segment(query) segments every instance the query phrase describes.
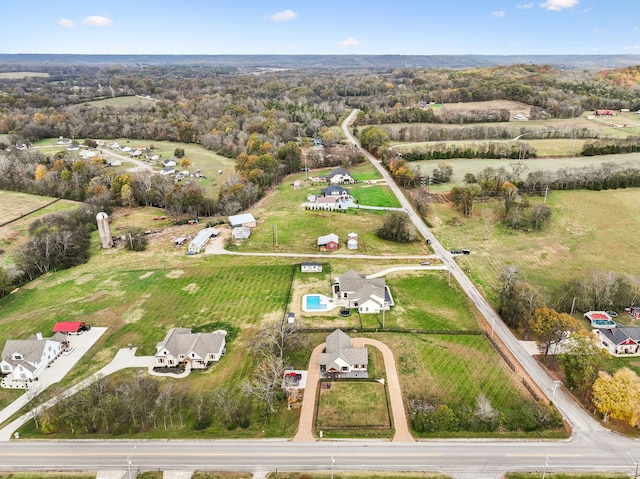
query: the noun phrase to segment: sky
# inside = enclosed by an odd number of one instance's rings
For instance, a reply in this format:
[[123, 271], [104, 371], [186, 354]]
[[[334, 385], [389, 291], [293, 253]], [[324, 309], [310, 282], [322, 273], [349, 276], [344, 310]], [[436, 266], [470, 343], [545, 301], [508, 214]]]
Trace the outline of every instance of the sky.
[[640, 54], [640, 1], [635, 0], [339, 0], [315, 2], [308, 0], [57, 0], [1, 0], [3, 21], [0, 53], [107, 54], [241, 54], [438, 55], [463, 55]]

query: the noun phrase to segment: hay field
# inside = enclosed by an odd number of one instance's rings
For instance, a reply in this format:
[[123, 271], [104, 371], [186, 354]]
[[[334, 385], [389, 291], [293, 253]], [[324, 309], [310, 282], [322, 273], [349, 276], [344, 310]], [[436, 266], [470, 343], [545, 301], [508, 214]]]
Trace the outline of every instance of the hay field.
[[[610, 271], [637, 275], [636, 266], [640, 261], [640, 252], [637, 247], [637, 238], [633, 226], [637, 217], [637, 206], [640, 201], [640, 188], [598, 191], [555, 191], [550, 194], [547, 203], [552, 209], [551, 224], [544, 231], [526, 233], [507, 229], [501, 225], [501, 202], [491, 201], [485, 205], [484, 214], [488, 224], [485, 229], [482, 205], [477, 205], [473, 218], [466, 218], [451, 204], [434, 204], [433, 230], [446, 248], [470, 248], [473, 254], [459, 259], [461, 266], [470, 270], [472, 278], [483, 288], [488, 297], [494, 299], [500, 272], [505, 265], [515, 265], [531, 283], [544, 291], [555, 288], [564, 282], [595, 271]], [[449, 223], [451, 218], [459, 218], [459, 224], [454, 226]]]

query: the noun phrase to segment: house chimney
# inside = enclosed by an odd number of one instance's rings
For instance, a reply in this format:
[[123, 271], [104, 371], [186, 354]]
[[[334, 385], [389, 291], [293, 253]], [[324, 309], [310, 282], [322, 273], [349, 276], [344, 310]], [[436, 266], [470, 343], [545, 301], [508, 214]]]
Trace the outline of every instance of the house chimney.
[[37, 340], [43, 340], [43, 337], [41, 332], [37, 332], [36, 335]]

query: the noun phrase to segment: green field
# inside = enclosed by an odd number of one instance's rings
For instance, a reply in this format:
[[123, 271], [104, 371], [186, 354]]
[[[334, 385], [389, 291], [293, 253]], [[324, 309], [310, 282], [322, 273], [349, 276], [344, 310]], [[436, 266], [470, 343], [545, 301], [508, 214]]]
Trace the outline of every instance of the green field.
[[316, 429], [320, 430], [349, 429], [357, 429], [364, 430], [371, 428], [391, 429], [390, 414], [387, 405], [385, 386], [377, 382], [339, 381], [321, 383], [320, 389], [316, 425]]
[[[640, 154], [631, 154], [627, 155], [609, 155], [585, 157], [543, 158], [522, 160], [522, 163], [528, 168], [522, 177], [526, 177], [527, 172], [539, 170], [555, 172], [562, 169], [593, 167], [598, 167], [603, 163], [610, 162], [619, 165], [628, 165], [636, 168], [640, 167]], [[505, 159], [452, 159], [444, 161], [453, 167], [453, 174], [450, 182], [431, 186], [432, 190], [444, 192], [449, 191], [451, 187], [463, 185], [465, 173], [477, 174], [487, 167], [498, 168], [504, 167], [508, 172], [512, 171], [511, 165], [519, 162], [517, 160]], [[412, 162], [412, 166], [418, 167], [423, 171], [429, 172], [437, 167], [437, 161], [419, 161]]]
[[[549, 195], [547, 204], [552, 208], [551, 224], [544, 231], [524, 233], [505, 228], [500, 221], [501, 202], [493, 201], [486, 204], [484, 214], [488, 224], [486, 229], [481, 205], [476, 206], [473, 218], [466, 218], [451, 204], [434, 204], [432, 222], [434, 226], [433, 231], [446, 248], [468, 248], [472, 250], [472, 254], [459, 259], [462, 267], [470, 270], [472, 278], [483, 288], [486, 295], [494, 301], [500, 272], [505, 265], [515, 265], [529, 281], [544, 292], [557, 287], [568, 280], [577, 279], [593, 271], [636, 274], [635, 266], [638, 262], [637, 238], [629, 226], [630, 219], [637, 217], [637, 205], [640, 200], [640, 188], [597, 191], [554, 191]], [[458, 218], [454, 226], [449, 223], [452, 218]]]

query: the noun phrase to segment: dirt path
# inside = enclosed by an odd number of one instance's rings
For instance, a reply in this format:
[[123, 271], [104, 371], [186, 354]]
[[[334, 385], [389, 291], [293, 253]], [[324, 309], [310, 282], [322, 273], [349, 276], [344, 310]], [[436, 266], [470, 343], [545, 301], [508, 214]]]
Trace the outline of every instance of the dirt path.
[[[383, 355], [387, 379], [387, 385], [395, 432], [392, 442], [413, 442], [414, 438], [409, 431], [408, 424], [394, 357], [389, 347], [377, 340], [366, 338], [353, 338], [352, 343], [355, 348], [361, 345], [370, 345], [379, 349]], [[315, 402], [320, 375], [319, 356], [325, 347], [325, 342], [313, 349], [308, 368], [308, 374], [301, 411], [298, 430], [293, 439], [294, 442], [309, 442], [314, 441], [313, 426]]]

